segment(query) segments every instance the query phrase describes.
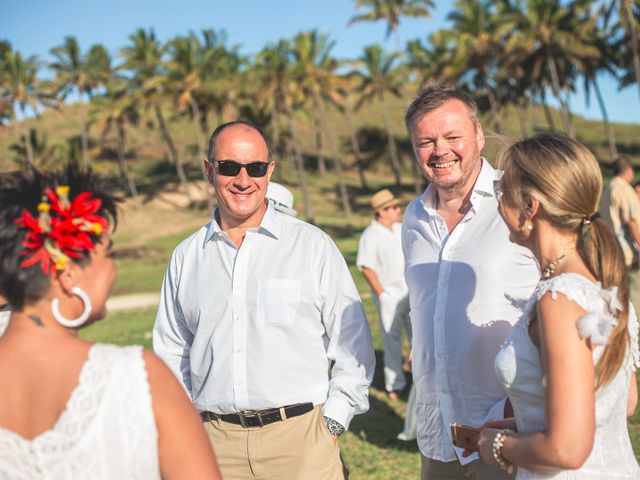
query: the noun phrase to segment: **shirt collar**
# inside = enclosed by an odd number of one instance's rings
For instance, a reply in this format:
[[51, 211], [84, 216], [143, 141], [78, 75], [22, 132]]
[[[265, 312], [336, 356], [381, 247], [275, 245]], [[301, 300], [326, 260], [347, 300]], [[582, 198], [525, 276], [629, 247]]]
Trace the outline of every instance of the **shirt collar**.
[[[281, 229], [281, 221], [277, 216], [285, 214], [278, 214], [273, 206], [271, 202], [267, 202], [267, 209], [258, 227], [247, 228], [247, 231], [255, 232], [270, 236], [276, 239], [280, 237]], [[219, 224], [218, 217], [219, 217], [218, 208], [216, 208], [213, 213], [211, 221], [208, 226], [206, 237], [205, 235], [204, 245], [210, 240], [218, 240], [228, 238], [226, 232], [223, 231]]]
[[[480, 157], [482, 162], [481, 170], [473, 187], [471, 198], [472, 207], [477, 207], [477, 202], [480, 198], [478, 194], [483, 197], [488, 196], [495, 196], [494, 181], [499, 179], [502, 172], [493, 168], [486, 159], [485, 157]], [[436, 188], [430, 183], [423, 194], [420, 198], [422, 204], [427, 211], [435, 211], [436, 207]]]

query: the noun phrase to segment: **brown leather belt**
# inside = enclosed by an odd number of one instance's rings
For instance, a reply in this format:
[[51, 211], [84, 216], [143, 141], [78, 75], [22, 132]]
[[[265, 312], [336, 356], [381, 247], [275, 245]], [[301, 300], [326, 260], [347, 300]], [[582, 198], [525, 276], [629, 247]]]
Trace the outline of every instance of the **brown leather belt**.
[[[245, 428], [256, 427], [261, 427], [275, 422], [305, 414], [313, 410], [313, 403], [309, 402], [271, 409], [261, 410], [251, 410], [230, 414], [218, 414], [208, 411], [201, 412], [200, 415], [203, 421], [220, 420], [239, 425]], [[281, 408], [285, 413], [284, 419], [281, 413]]]

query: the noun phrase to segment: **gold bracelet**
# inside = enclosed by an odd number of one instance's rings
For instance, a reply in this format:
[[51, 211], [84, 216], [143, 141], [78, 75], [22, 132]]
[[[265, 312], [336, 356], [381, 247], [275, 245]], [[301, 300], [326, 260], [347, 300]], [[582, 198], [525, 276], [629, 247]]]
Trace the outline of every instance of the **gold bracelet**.
[[508, 474], [512, 474], [514, 470], [514, 465], [506, 460], [502, 454], [502, 449], [504, 441], [509, 434], [513, 433], [513, 431], [506, 429], [499, 432], [494, 438], [492, 446], [492, 453], [495, 460], [502, 470], [506, 471]]

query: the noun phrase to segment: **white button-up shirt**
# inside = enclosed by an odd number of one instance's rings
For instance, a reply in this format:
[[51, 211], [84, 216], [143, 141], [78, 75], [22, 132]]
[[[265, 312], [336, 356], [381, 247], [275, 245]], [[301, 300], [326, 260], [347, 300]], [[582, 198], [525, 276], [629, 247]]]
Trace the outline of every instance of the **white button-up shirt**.
[[370, 331], [358, 293], [343, 257], [328, 236], [316, 227], [276, 211], [270, 203], [259, 227], [248, 230], [240, 249], [232, 243], [215, 219], [185, 240], [174, 251], [165, 275], [153, 336], [154, 349], [181, 381], [190, 395], [197, 409], [222, 414], [245, 410], [274, 408], [304, 402], [324, 405], [324, 414], [347, 428], [354, 414], [363, 413], [368, 409], [368, 388], [372, 378], [375, 362]]
[[518, 302], [524, 302], [531, 294], [539, 277], [538, 266], [531, 252], [509, 241], [508, 229], [499, 215], [492, 185], [498, 174], [484, 158], [482, 168], [471, 195], [471, 208], [459, 224], [449, 233], [445, 221], [436, 211], [436, 191], [433, 185], [409, 205], [405, 213], [402, 236], [406, 265], [406, 278], [409, 289], [413, 335], [413, 371], [417, 392], [418, 446], [426, 457], [442, 461], [456, 460], [450, 437], [449, 423], [456, 422], [479, 426], [489, 417], [502, 417], [502, 412], [496, 412], [506, 396], [494, 374], [494, 358], [511, 327], [520, 316]]
[[366, 267], [375, 272], [384, 291], [390, 292], [396, 298], [404, 297], [408, 292], [405, 279], [405, 265], [401, 242], [401, 234], [402, 224], [398, 222], [394, 223], [390, 229], [381, 224], [375, 218], [363, 232], [360, 239], [356, 263], [359, 268]]

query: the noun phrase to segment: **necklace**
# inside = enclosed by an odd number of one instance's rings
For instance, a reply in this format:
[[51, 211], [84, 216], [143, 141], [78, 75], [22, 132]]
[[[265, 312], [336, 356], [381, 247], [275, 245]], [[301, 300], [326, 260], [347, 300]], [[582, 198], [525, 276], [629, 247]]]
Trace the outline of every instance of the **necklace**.
[[547, 264], [542, 270], [541, 274], [541, 278], [546, 280], [552, 276], [556, 268], [562, 260], [566, 257], [566, 253], [564, 253], [558, 257], [554, 260]]

